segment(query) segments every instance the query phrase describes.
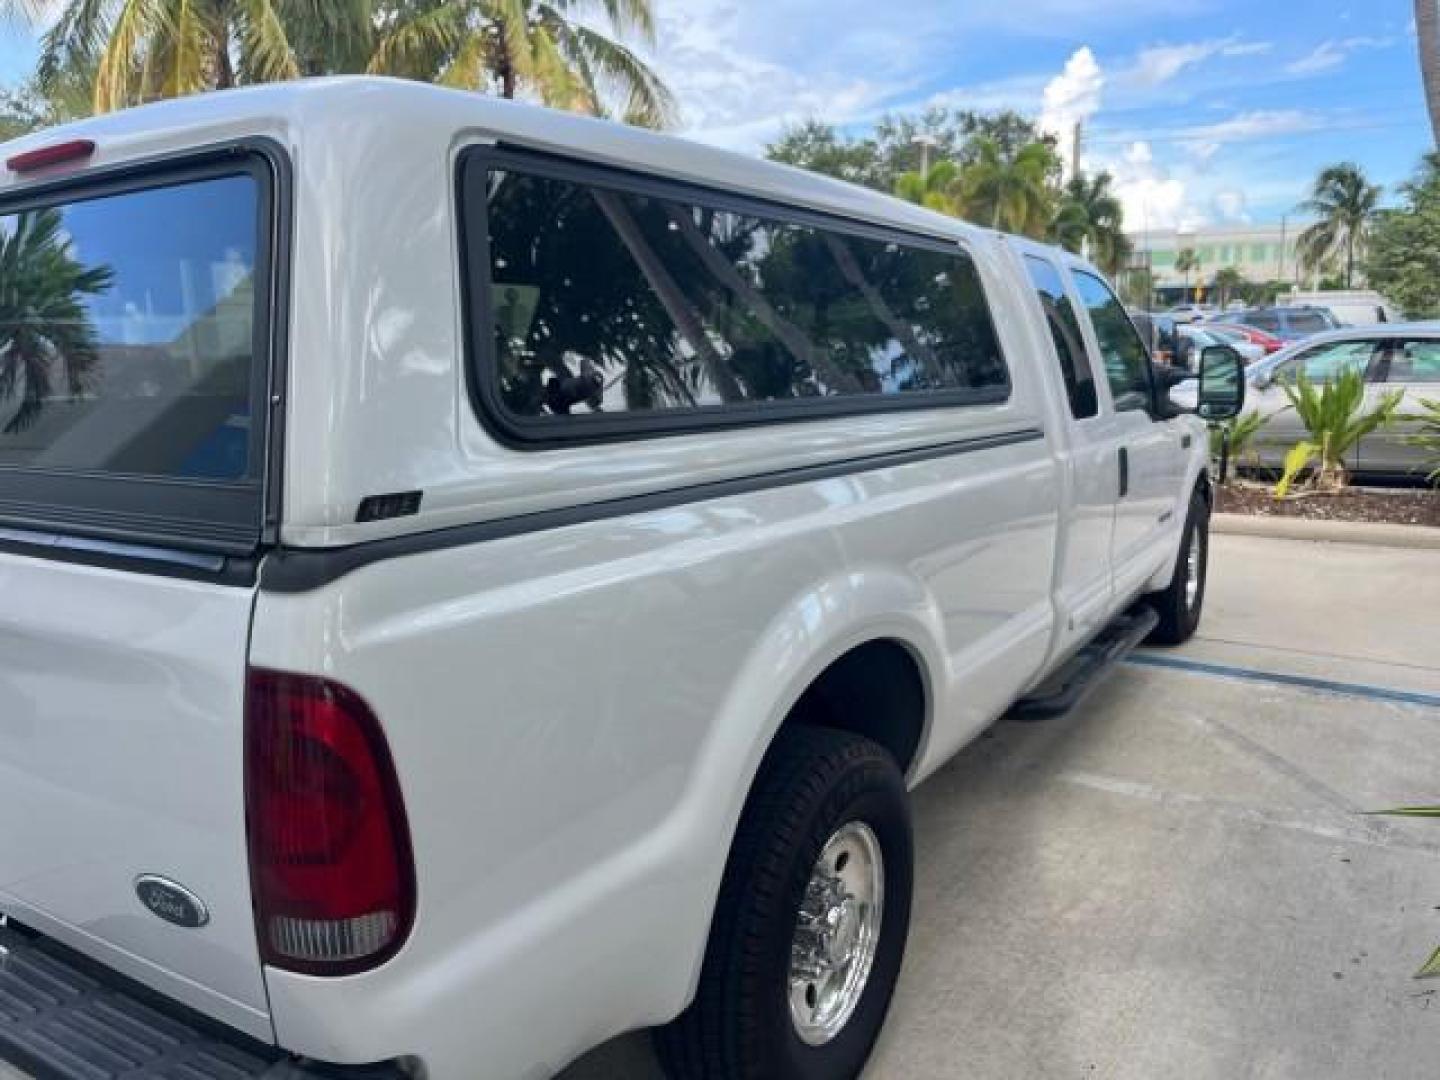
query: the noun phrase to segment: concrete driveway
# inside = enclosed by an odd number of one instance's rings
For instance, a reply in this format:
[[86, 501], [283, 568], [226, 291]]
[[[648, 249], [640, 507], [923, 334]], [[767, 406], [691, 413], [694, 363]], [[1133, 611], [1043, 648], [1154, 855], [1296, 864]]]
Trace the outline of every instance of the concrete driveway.
[[[1382, 1078], [1432, 1080], [1440, 1066], [1440, 981], [1416, 982], [1410, 976], [1440, 941], [1440, 823], [1364, 817], [1361, 810], [1440, 799], [1440, 553], [1234, 536], [1215, 536], [1208, 610], [1200, 637], [1181, 650], [1140, 653], [1069, 716], [1037, 724], [1001, 723], [920, 788], [916, 795], [917, 889], [911, 938], [901, 984], [866, 1080], [1064, 1078]], [[564, 1073], [563, 1080], [653, 1080], [660, 1076], [643, 1037], [629, 1036], [602, 1047]]]

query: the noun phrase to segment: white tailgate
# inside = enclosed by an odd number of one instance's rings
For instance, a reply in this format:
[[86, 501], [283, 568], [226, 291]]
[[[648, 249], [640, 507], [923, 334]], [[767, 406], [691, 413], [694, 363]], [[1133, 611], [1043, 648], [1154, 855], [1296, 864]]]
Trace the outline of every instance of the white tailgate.
[[[243, 793], [243, 690], [253, 590], [0, 553], [0, 910], [187, 1004], [259, 1038], [272, 1039], [251, 913]], [[133, 884], [138, 874], [157, 874], [188, 889], [208, 907], [209, 923], [193, 930], [163, 921], [140, 903]]]

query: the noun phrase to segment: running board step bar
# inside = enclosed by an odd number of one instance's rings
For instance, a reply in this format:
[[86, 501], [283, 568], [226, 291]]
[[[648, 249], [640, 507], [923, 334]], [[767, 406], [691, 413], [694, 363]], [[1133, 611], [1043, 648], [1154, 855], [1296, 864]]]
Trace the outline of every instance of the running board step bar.
[[1017, 701], [1006, 716], [1010, 719], [1024, 721], [1042, 720], [1066, 713], [1083, 699], [1119, 661], [1123, 659], [1145, 640], [1158, 624], [1158, 616], [1151, 606], [1141, 603], [1115, 619], [1094, 639], [1082, 648], [1051, 675], [1030, 695]]
[[317, 1077], [400, 1078], [403, 1074], [393, 1065], [341, 1069], [297, 1061], [276, 1048], [249, 1039], [166, 1000], [48, 939], [0, 918], [0, 1074], [9, 1075], [7, 1064], [39, 1080], [306, 1080]]

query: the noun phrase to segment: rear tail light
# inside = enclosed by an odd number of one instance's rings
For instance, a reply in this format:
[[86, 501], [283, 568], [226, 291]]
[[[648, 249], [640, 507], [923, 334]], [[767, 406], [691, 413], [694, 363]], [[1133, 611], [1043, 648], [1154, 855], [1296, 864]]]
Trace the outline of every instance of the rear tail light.
[[246, 796], [252, 881], [262, 959], [272, 966], [310, 974], [335, 975], [369, 969], [387, 960], [402, 944], [413, 921], [415, 906], [414, 868], [401, 793], [386, 742], [373, 712], [355, 693], [335, 683], [315, 677], [252, 669], [249, 676], [246, 731]]
[[17, 173], [26, 173], [57, 165], [87, 160], [95, 152], [95, 142], [84, 139], [78, 139], [49, 145], [15, 155], [6, 159], [7, 169]]

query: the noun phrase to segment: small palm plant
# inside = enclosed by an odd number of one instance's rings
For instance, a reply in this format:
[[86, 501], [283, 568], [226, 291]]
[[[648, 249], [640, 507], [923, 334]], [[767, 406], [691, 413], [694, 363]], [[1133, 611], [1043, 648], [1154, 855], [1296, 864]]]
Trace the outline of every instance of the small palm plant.
[[[1255, 460], [1252, 444], [1255, 437], [1271, 418], [1257, 410], [1252, 410], [1239, 417], [1221, 424], [1211, 424], [1209, 431], [1211, 457], [1217, 459], [1223, 456], [1237, 466]], [[1221, 482], [1229, 478], [1222, 472]]]
[[[1376, 812], [1387, 816], [1420, 817], [1440, 819], [1440, 806], [1414, 806]], [[1416, 974], [1417, 979], [1440, 977], [1440, 948], [1437, 948]]]
[[1409, 415], [1403, 418], [1420, 426], [1420, 432], [1407, 438], [1407, 442], [1428, 452], [1425, 467], [1430, 469], [1427, 478], [1432, 484], [1440, 485], [1440, 400], [1422, 399], [1419, 402], [1422, 412]]
[[1318, 464], [1312, 484], [1317, 492], [1336, 493], [1348, 485], [1348, 473], [1344, 464], [1345, 455], [1364, 437], [1394, 421], [1403, 391], [1387, 392], [1369, 412], [1364, 410], [1365, 383], [1362, 372], [1350, 370], [1317, 387], [1302, 371], [1294, 385], [1287, 384], [1282, 387], [1311, 437], [1295, 445], [1286, 456], [1282, 475], [1274, 491], [1277, 498], [1285, 498], [1299, 473], [1313, 464]]

